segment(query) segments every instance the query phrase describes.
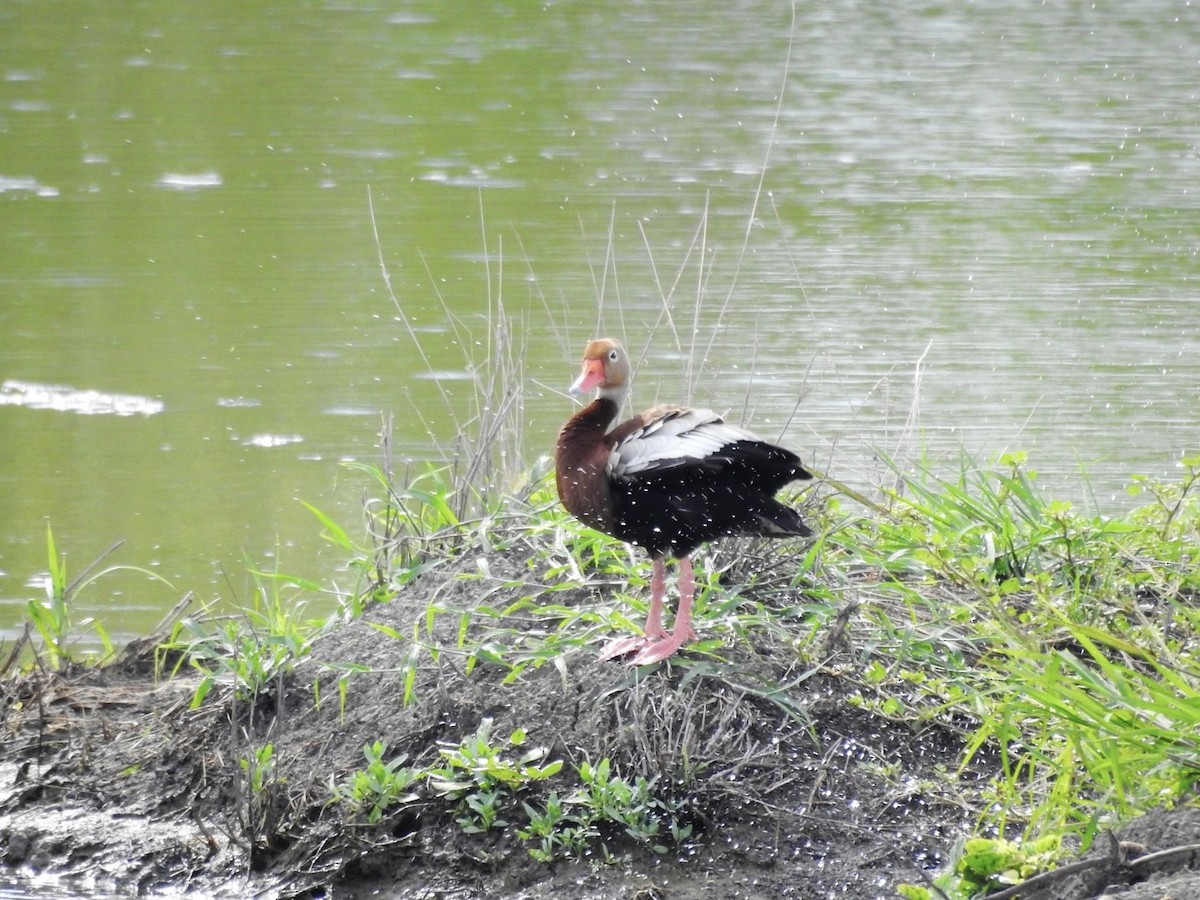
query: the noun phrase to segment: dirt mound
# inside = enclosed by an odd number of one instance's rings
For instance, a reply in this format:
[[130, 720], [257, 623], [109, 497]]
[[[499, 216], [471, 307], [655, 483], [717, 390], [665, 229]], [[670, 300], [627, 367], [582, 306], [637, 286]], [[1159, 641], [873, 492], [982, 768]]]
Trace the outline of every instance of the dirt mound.
[[[450, 560], [414, 581], [392, 602], [376, 606], [321, 638], [303, 662], [255, 696], [242, 696], [233, 683], [217, 683], [195, 707], [196, 677], [156, 682], [142, 657], [101, 669], [29, 674], [5, 682], [0, 859], [13, 871], [48, 872], [129, 892], [184, 886], [214, 896], [321, 896], [395, 898], [577, 898], [894, 897], [899, 882], [921, 883], [974, 823], [974, 813], [955, 799], [965, 782], [988, 777], [992, 761], [982, 752], [959, 774], [964, 732], [944, 723], [918, 731], [863, 702], [854, 653], [844, 646], [814, 664], [776, 634], [753, 635], [738, 646], [640, 669], [595, 661], [593, 645], [535, 656], [521, 669], [465, 648], [488, 643], [477, 618], [455, 614], [509, 606], [529, 635], [545, 637], [547, 617], [520, 612], [532, 571], [516, 551]], [[552, 779], [513, 787], [504, 800], [511, 826], [464, 830], [462, 799], [418, 786], [374, 821], [335, 798], [335, 789], [366, 765], [363, 747], [384, 740], [387, 759], [422, 771], [445, 765], [447, 748], [462, 746], [485, 725], [495, 737], [525, 731], [523, 748], [537, 748], [536, 759], [564, 764]], [[618, 818], [596, 819], [585, 840], [540, 862], [517, 832], [527, 811], [573, 789], [567, 774], [606, 759], [625, 782], [652, 784], [655, 808], [676, 831], [648, 840]], [[555, 591], [555, 605], [584, 610], [597, 599], [591, 588]], [[1095, 897], [1092, 882], [1081, 882], [1048, 897]], [[1187, 838], [1146, 833], [1142, 842], [1149, 848]], [[1194, 816], [1178, 820], [1185, 833], [1198, 825]]]

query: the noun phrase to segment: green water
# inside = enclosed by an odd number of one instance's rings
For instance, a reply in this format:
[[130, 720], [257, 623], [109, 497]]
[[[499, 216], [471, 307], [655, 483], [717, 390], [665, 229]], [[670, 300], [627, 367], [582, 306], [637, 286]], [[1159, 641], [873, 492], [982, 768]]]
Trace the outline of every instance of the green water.
[[[524, 351], [522, 438], [527, 459], [548, 450], [571, 402], [562, 394], [584, 340], [603, 330], [646, 350], [634, 402], [694, 399], [724, 409], [855, 485], [879, 483], [875, 450], [956, 459], [960, 447], [982, 459], [1021, 447], [1055, 493], [1115, 510], [1130, 472], [1170, 475], [1180, 454], [1195, 451], [1200, 348], [1200, 9], [1183, 3], [853, 4], [744, 4], [102, 3], [0, 3], [0, 633], [11, 638], [27, 598], [41, 596], [47, 520], [75, 572], [119, 539], [114, 561], [153, 568], [172, 588], [130, 575], [101, 578], [80, 599], [119, 638], [144, 631], [187, 589], [204, 600], [245, 601], [247, 561], [333, 584], [342, 557], [324, 548], [304, 499], [354, 526], [365, 483], [338, 461], [372, 460], [383, 415], [395, 414], [395, 450], [402, 459], [440, 459], [449, 454], [475, 395], [463, 359], [481, 360], [501, 304]], [[380, 250], [407, 325], [400, 318], [380, 271]]]

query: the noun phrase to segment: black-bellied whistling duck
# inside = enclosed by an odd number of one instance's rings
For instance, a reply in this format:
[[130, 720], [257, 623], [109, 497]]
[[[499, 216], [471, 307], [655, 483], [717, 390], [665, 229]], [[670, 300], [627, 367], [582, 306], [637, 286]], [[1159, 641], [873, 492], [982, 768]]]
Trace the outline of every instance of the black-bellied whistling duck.
[[[563, 425], [556, 445], [556, 485], [565, 508], [586, 525], [647, 550], [652, 560], [651, 601], [643, 637], [616, 640], [601, 650], [601, 660], [636, 653], [631, 663], [642, 664], [664, 660], [696, 637], [691, 622], [694, 581], [690, 554], [702, 543], [724, 535], [803, 536], [812, 535], [796, 511], [773, 498], [790, 481], [812, 478], [796, 455], [726, 422], [710, 410], [657, 406], [611, 429], [631, 383], [631, 367], [623, 347], [614, 339], [591, 340], [583, 352], [583, 372], [569, 390], [574, 395], [597, 389], [596, 398]], [[663, 613], [667, 555], [678, 559], [680, 599], [673, 632], [663, 629]]]

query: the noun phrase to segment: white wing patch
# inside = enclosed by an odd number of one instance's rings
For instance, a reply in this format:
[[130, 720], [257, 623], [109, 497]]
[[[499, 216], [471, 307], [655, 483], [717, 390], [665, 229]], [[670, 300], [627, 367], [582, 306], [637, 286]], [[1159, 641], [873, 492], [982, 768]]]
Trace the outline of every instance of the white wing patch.
[[759, 441], [757, 436], [741, 428], [727, 424], [712, 410], [669, 408], [665, 411], [652, 410], [656, 415], [643, 426], [619, 441], [612, 449], [606, 469], [609, 476], [618, 479], [629, 478], [641, 473], [695, 464], [715, 454], [728, 444], [744, 440]]

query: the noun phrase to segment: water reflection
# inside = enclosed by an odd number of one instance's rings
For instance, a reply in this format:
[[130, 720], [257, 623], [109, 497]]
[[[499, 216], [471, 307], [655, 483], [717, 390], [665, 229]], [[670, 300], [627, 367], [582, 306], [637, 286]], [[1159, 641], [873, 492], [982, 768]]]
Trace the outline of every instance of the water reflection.
[[188, 190], [203, 188], [219, 187], [223, 184], [223, 180], [217, 172], [203, 172], [194, 174], [168, 173], [161, 176], [157, 182], [160, 186], [173, 189]]
[[164, 405], [161, 401], [139, 396], [103, 392], [92, 389], [80, 390], [66, 386], [38, 384], [13, 380], [8, 380], [0, 384], [0, 405], [22, 406], [32, 409], [71, 412], [88, 415], [115, 415], [119, 416], [140, 415], [147, 416], [162, 412]]

